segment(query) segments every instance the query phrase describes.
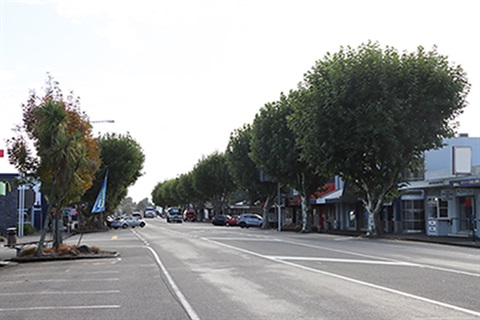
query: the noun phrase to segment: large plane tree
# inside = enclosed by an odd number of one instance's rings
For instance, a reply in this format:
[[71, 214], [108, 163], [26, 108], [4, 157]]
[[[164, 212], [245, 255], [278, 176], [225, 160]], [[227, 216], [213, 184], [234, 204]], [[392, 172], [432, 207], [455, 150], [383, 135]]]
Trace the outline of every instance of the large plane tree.
[[307, 73], [301, 86], [305, 98], [295, 106], [295, 114], [290, 125], [296, 133], [302, 150], [302, 158], [317, 168], [326, 165], [357, 186], [368, 215], [368, 235], [375, 236], [379, 233], [378, 217], [389, 194], [397, 188], [402, 170], [414, 167], [425, 150], [440, 147], [444, 138], [454, 135], [454, 120], [466, 106], [466, 97], [470, 87], [461, 66], [451, 64], [445, 56], [438, 54], [436, 47], [427, 52], [421, 46], [413, 53], [400, 53], [392, 47], [381, 48], [378, 43], [367, 43], [355, 48], [347, 47], [316, 62], [313, 68]]

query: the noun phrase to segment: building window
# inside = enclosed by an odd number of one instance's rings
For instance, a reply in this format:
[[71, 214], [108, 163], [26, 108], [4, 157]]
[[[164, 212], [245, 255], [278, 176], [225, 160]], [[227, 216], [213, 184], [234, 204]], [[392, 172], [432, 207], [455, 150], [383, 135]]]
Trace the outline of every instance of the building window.
[[448, 201], [443, 201], [445, 200], [438, 199], [437, 217], [440, 218], [448, 218]]
[[448, 201], [436, 197], [434, 198], [429, 198], [428, 201], [428, 216], [429, 218], [440, 219], [444, 219], [448, 218]]

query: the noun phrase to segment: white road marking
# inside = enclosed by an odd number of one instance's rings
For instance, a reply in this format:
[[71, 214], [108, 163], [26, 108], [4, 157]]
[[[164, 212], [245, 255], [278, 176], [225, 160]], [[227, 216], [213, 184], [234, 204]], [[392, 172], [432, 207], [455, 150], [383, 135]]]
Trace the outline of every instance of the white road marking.
[[225, 247], [251, 255], [256, 256], [268, 260], [273, 261], [308, 271], [328, 276], [350, 282], [361, 285], [380, 290], [399, 295], [432, 304], [450, 309], [461, 312], [480, 317], [480, 312], [468, 309], [445, 303], [438, 301], [415, 295], [404, 292], [386, 287], [363, 281], [340, 275], [316, 269], [287, 261], [283, 260], [274, 259], [268, 256], [244, 249], [236, 247], [220, 242], [212, 240], [208, 238], [200, 238], [208, 242], [214, 243]]
[[[88, 282], [115, 281], [119, 281], [119, 278], [100, 278], [84, 279], [80, 279], [70, 278], [68, 279], [29, 279], [28, 281], [29, 283], [46, 282], [55, 282], [59, 283], [64, 282]], [[25, 283], [25, 280], [13, 280], [11, 281], [7, 280], [3, 281], [2, 279], [2, 283]]]
[[54, 292], [46, 291], [34, 292], [30, 291], [26, 292], [16, 292], [0, 293], [0, 296], [9, 296], [40, 295], [79, 295], [86, 294], [90, 295], [95, 294], [111, 294], [120, 293], [120, 291], [118, 290], [105, 290], [101, 291], [62, 291]]
[[187, 313], [191, 320], [200, 320], [200, 318], [176, 284], [164, 265], [160, 259], [158, 255], [154, 249], [150, 247], [148, 241], [145, 239], [132, 229], [132, 232], [145, 244], [145, 248], [151, 252], [154, 257], [157, 264], [160, 269], [163, 273], [169, 285], [173, 291], [182, 306]]
[[352, 263], [364, 264], [387, 265], [392, 265], [399, 266], [397, 265], [410, 266], [418, 266], [415, 264], [404, 262], [387, 261], [369, 260], [347, 259], [324, 258], [314, 257], [306, 257], [284, 256], [264, 256], [270, 259], [280, 260], [301, 261], [320, 261], [329, 262]]
[[195, 311], [186, 298], [180, 290], [161, 261], [155, 250], [148, 246], [144, 247], [149, 250], [154, 256], [157, 263], [161, 270], [164, 274], [169, 284], [172, 289], [185, 310], [189, 316], [191, 320], [200, 320], [200, 318]]
[[[299, 242], [293, 241], [280, 240], [280, 241], [291, 244], [303, 246], [317, 249], [346, 254], [363, 257], [377, 260], [381, 260], [394, 262], [401, 263], [409, 263], [400, 260], [392, 259], [371, 255], [362, 254], [354, 252], [343, 250], [329, 248], [323, 247], [316, 245], [307, 244]], [[453, 273], [465, 275], [476, 277], [480, 277], [480, 273], [474, 273], [465, 271], [457, 270], [446, 268], [423, 264], [410, 263], [410, 265], [419, 267], [424, 268], [428, 268], [434, 270], [436, 270]]]
[[210, 237], [207, 239], [217, 240], [222, 241], [220, 240], [227, 241], [255, 241], [262, 242], [260, 241], [269, 242], [282, 242], [282, 240], [278, 239], [259, 238], [247, 238], [239, 237], [235, 238], [219, 237]]
[[14, 308], [0, 308], [0, 312], [4, 312], [13, 311], [15, 312], [20, 311], [34, 311], [55, 310], [69, 310], [90, 309], [113, 309], [120, 308], [120, 305], [92, 305], [90, 306], [46, 306], [36, 307]]

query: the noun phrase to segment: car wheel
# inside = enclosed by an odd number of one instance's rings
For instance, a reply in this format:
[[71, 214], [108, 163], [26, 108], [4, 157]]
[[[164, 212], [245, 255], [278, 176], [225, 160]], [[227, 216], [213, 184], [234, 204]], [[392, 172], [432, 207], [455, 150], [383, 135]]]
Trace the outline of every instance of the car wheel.
[[140, 226], [141, 228], [145, 227], [145, 223], [141, 223]]
[[239, 224], [241, 228], [245, 228], [246, 227], [246, 223], [244, 222], [242, 222]]
[[117, 227], [113, 227], [115, 230], [119, 228]]
[[124, 229], [125, 229], [129, 226], [126, 224], [125, 224], [121, 227]]

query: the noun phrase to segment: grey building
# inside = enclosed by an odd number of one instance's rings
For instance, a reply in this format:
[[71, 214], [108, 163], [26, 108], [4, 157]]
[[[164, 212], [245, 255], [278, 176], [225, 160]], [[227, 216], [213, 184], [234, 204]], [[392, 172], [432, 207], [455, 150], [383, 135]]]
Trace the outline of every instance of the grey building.
[[0, 174], [0, 217], [0, 232], [2, 235], [6, 235], [6, 229], [12, 227], [16, 227], [18, 223], [18, 187], [15, 181], [19, 174]]

